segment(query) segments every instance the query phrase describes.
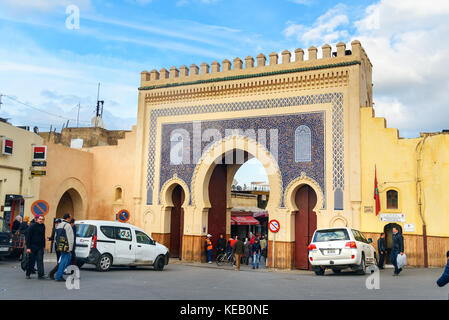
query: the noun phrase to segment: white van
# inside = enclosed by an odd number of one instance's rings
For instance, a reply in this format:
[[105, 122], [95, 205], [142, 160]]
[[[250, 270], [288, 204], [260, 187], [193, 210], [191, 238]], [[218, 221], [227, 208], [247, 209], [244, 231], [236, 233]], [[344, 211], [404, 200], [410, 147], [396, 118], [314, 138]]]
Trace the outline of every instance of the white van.
[[169, 258], [169, 253], [167, 248], [163, 245], [156, 242], [141, 229], [130, 224], [113, 221], [89, 220], [76, 221], [76, 245], [75, 252], [79, 268], [85, 263], [95, 265], [98, 271], [108, 271], [111, 266], [153, 266], [157, 270], [163, 270], [164, 266], [168, 264]]

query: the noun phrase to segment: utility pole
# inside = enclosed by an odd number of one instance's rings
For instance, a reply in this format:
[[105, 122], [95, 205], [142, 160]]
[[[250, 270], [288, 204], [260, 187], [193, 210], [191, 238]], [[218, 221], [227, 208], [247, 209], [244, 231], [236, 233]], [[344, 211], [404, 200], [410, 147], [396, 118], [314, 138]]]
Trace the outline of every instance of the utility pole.
[[77, 129], [79, 126], [79, 117], [80, 107], [80, 103], [78, 103], [78, 107], [77, 120]]

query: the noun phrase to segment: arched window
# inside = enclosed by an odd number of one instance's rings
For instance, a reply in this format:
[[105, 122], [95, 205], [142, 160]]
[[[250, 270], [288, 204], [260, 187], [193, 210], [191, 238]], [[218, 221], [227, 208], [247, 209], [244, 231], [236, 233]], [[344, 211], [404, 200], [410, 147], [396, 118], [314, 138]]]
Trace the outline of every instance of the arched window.
[[295, 162], [311, 162], [311, 131], [309, 127], [304, 125], [300, 125], [295, 131]]
[[115, 190], [114, 200], [117, 201], [121, 201], [122, 199], [122, 192], [123, 192], [121, 187], [117, 187]]
[[395, 190], [388, 190], [387, 193], [387, 209], [398, 209], [398, 192]]

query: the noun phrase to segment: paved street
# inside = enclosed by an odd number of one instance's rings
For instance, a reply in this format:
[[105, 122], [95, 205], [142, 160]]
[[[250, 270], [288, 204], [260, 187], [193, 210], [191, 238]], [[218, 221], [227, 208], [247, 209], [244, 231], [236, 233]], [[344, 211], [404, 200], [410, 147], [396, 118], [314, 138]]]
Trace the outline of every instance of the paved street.
[[[154, 271], [152, 267], [144, 267], [133, 270], [126, 268], [114, 268], [105, 273], [96, 272], [93, 267], [88, 265], [81, 270], [80, 290], [67, 290], [65, 284], [47, 280], [37, 280], [34, 274], [31, 280], [27, 280], [17, 261], [8, 259], [0, 261], [0, 300], [9, 299], [67, 299], [166, 299], [174, 300], [255, 299], [275, 300], [294, 299], [436, 299], [448, 300], [449, 288], [438, 288], [435, 283], [443, 269], [405, 269], [400, 277], [393, 277], [391, 269], [382, 270], [380, 274], [380, 290], [367, 290], [364, 283], [368, 276], [360, 276], [347, 272], [336, 276], [329, 270], [322, 278], [309, 271], [284, 271], [252, 270], [245, 266], [243, 271], [235, 272], [230, 266], [218, 267], [214, 264], [182, 264], [176, 261], [168, 265], [163, 272]], [[51, 255], [45, 262], [46, 273], [53, 264]]]

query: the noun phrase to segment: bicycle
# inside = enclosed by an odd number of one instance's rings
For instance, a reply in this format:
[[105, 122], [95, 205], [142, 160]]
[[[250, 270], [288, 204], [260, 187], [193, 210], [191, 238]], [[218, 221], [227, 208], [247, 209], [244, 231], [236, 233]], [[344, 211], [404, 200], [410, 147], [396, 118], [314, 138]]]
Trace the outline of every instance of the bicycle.
[[223, 253], [219, 253], [221, 254], [217, 255], [216, 262], [218, 266], [220, 266], [226, 264], [230, 264], [234, 265], [235, 259], [234, 255], [233, 254]]

